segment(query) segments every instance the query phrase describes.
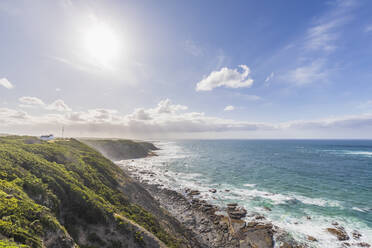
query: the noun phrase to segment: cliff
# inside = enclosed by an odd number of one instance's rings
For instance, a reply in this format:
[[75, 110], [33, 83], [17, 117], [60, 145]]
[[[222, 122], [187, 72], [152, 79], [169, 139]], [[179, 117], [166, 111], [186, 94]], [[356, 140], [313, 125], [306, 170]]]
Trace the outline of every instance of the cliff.
[[128, 159], [140, 158], [148, 156], [153, 151], [158, 149], [152, 143], [146, 142], [136, 142], [131, 140], [117, 139], [82, 139], [81, 141], [101, 152], [105, 156], [113, 161], [117, 161], [121, 160]]
[[[88, 248], [153, 247], [200, 247], [194, 236], [164, 210], [142, 186], [135, 182], [118, 167], [103, 155], [117, 159], [130, 158], [147, 155], [154, 147], [130, 141], [116, 141], [111, 143], [106, 140], [87, 143], [101, 150], [102, 154], [89, 146], [75, 139], [57, 139], [49, 142], [41, 141], [34, 137], [22, 136], [8, 136], [0, 138], [0, 247], [67, 248], [74, 247]], [[123, 151], [134, 151], [127, 154]]]

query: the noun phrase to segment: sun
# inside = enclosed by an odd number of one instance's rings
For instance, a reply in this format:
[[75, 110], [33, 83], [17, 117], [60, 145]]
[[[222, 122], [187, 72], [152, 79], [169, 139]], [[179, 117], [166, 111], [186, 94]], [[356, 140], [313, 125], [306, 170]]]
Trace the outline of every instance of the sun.
[[117, 35], [111, 27], [102, 23], [97, 24], [85, 29], [83, 39], [83, 43], [84, 49], [89, 59], [96, 64], [98, 64], [106, 67], [110, 67], [114, 61], [118, 58], [120, 51], [121, 46]]

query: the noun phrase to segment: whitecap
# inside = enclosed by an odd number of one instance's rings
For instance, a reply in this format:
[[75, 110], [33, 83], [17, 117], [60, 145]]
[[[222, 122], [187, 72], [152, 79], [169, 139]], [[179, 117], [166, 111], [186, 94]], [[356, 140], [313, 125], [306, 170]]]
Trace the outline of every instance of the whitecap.
[[369, 209], [365, 208], [352, 207], [353, 210], [366, 213], [367, 212], [369, 212]]
[[372, 152], [366, 151], [345, 151], [344, 154], [353, 155], [359, 155], [368, 157], [372, 157]]
[[[178, 172], [172, 171], [171, 165], [173, 161], [195, 155], [179, 146], [174, 142], [157, 142], [154, 144], [162, 150], [156, 151], [159, 156], [150, 157], [141, 159], [121, 161], [118, 164], [143, 180], [149, 180], [149, 183], [157, 184], [161, 184], [168, 188], [184, 193], [184, 188], [196, 189], [200, 191], [203, 198], [223, 207], [228, 202], [237, 202], [249, 211], [255, 211], [266, 216], [274, 224], [290, 232], [295, 238], [308, 244], [307, 235], [317, 237], [318, 241], [315, 247], [327, 247], [331, 248], [340, 246], [340, 242], [332, 235], [327, 232], [325, 228], [332, 227], [331, 222], [336, 220], [318, 215], [313, 212], [305, 212], [313, 218], [309, 221], [305, 216], [301, 217], [295, 216], [291, 213], [286, 213], [279, 207], [272, 206], [272, 211], [267, 211], [262, 208], [262, 200], [274, 205], [285, 204], [300, 204], [313, 205], [323, 207], [342, 207], [340, 203], [329, 199], [315, 198], [308, 197], [293, 193], [282, 194], [269, 192], [257, 189], [255, 184], [243, 184], [240, 188], [230, 184], [224, 183], [216, 185], [212, 185], [209, 179], [200, 173]], [[372, 243], [372, 229], [356, 221], [341, 219], [337, 219], [336, 221], [345, 228], [349, 235], [355, 229], [359, 231], [363, 236], [359, 242], [363, 242]], [[152, 177], [148, 174], [142, 174], [139, 172], [146, 170], [156, 173]], [[217, 189], [217, 193], [210, 193], [209, 190], [212, 186]], [[365, 209], [353, 207], [355, 211], [366, 211]], [[312, 243], [311, 246], [314, 247], [314, 243]], [[229, 190], [227, 193], [225, 189]]]

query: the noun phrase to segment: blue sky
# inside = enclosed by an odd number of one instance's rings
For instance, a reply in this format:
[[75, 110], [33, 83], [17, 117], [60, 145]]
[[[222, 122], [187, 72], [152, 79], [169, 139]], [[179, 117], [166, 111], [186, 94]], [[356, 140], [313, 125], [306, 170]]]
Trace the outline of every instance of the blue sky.
[[144, 138], [372, 138], [372, 4], [368, 0], [322, 1], [83, 1], [64, 0], [52, 1], [2, 1], [0, 3], [0, 35], [0, 132], [35, 134], [46, 132], [58, 133], [62, 126], [66, 126], [66, 134], [73, 136], [106, 136]]

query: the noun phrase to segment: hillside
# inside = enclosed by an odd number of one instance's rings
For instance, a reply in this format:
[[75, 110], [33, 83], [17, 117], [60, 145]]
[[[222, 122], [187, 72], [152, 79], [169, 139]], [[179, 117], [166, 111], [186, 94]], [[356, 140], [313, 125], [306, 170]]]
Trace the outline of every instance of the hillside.
[[99, 151], [105, 156], [110, 159], [114, 161], [122, 160], [127, 159], [131, 159], [145, 157], [153, 151], [158, 149], [152, 143], [146, 142], [136, 142], [131, 140], [117, 139], [81, 139], [81, 141], [85, 143]]
[[18, 136], [0, 137], [0, 239], [0, 247], [27, 247], [68, 248], [72, 247], [91, 248], [106, 247], [110, 248], [139, 247], [199, 247], [198, 242], [173, 218], [139, 185], [130, 178], [117, 166], [100, 153], [83, 143], [75, 139], [58, 139], [51, 142], [41, 141], [34, 137]]

